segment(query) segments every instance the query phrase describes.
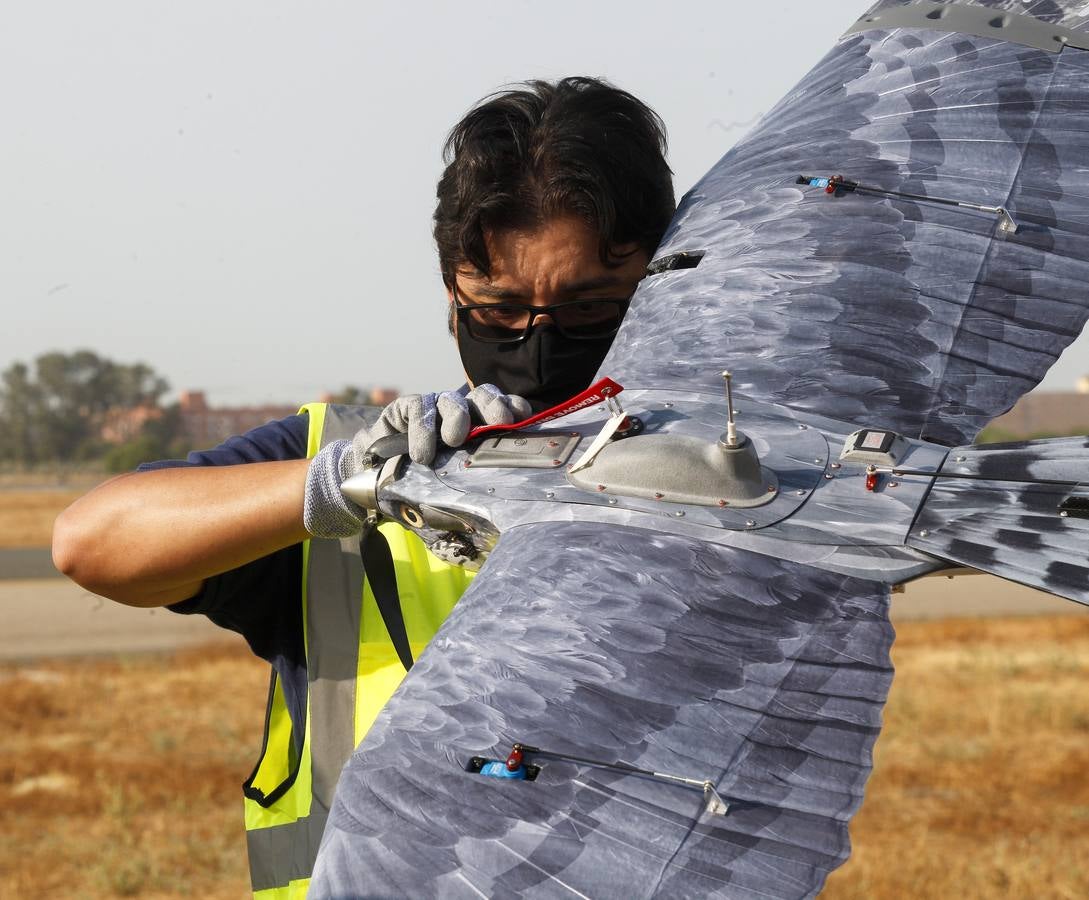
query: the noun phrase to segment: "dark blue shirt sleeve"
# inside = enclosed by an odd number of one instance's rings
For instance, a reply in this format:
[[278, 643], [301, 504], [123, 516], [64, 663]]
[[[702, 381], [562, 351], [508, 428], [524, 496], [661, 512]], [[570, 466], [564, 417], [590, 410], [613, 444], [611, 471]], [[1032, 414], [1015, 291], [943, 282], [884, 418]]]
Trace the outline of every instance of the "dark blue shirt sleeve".
[[[167, 607], [174, 612], [184, 614], [201, 613], [220, 626], [239, 633], [246, 639], [255, 654], [271, 662], [290, 660], [297, 664], [303, 662], [300, 591], [302, 572], [301, 545], [294, 545], [207, 580], [199, 594]], [[147, 471], [166, 468], [229, 465], [305, 458], [308, 432], [308, 415], [301, 414], [267, 423], [241, 435], [231, 437], [213, 449], [192, 452], [183, 460], [168, 460], [143, 464], [138, 470]]]
[[185, 460], [167, 460], [142, 464], [138, 467], [139, 471], [188, 466], [232, 465], [252, 462], [277, 461], [305, 458], [308, 434], [308, 416], [304, 413], [283, 419], [271, 421], [244, 434], [230, 437], [214, 449], [190, 452]]

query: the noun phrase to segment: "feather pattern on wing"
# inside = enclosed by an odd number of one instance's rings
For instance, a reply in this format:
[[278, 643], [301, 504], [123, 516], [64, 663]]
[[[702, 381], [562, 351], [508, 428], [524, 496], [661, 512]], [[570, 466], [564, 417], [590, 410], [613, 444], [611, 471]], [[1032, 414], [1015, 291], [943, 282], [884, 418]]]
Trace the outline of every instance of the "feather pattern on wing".
[[[991, 444], [953, 449], [941, 471], [966, 477], [938, 478], [918, 515], [907, 544], [929, 554], [1089, 604], [1089, 518], [1085, 518], [1089, 504], [1089, 436], [1006, 444]], [[1076, 505], [1064, 511], [1064, 503]]]
[[[956, 2], [959, 6], [978, 6], [988, 10], [1008, 12], [1021, 16], [1027, 16], [1046, 23], [1085, 32], [1089, 30], [1089, 7], [1079, 0], [997, 0], [934, 0], [940, 3]], [[879, 0], [864, 15], [871, 16], [887, 8], [920, 5], [928, 0]]]
[[[860, 802], [891, 676], [887, 588], [872, 582], [730, 547], [618, 525], [556, 521], [507, 529], [479, 576], [383, 712], [343, 772], [311, 885], [311, 897], [703, 896], [758, 898], [813, 897], [849, 851], [847, 824]], [[602, 370], [633, 389], [717, 393], [722, 369], [733, 369], [742, 396], [858, 426], [884, 427], [950, 445], [963, 443], [1034, 385], [1081, 329], [1089, 311], [1089, 167], [1083, 163], [1089, 130], [1089, 51], [1050, 53], [985, 38], [907, 28], [846, 37], [687, 195], [658, 253], [703, 252], [699, 266], [646, 278]], [[705, 816], [701, 791], [602, 768], [546, 759], [535, 783], [491, 779], [464, 771], [472, 755], [504, 759], [513, 742], [712, 781], [732, 805], [726, 817]], [[841, 175], [875, 187], [1010, 209], [1020, 229], [1007, 235], [987, 212], [861, 193], [833, 197], [794, 182], [798, 175]], [[1015, 11], [1077, 27], [1086, 23], [1071, 3], [1036, 2]]]
[[[848, 852], [847, 820], [860, 803], [891, 672], [887, 590], [880, 585], [726, 548], [620, 527], [551, 523], [519, 527], [505, 534], [482, 572], [378, 720], [342, 776], [311, 892], [311, 896], [557, 895], [660, 896], [788, 897], [813, 895]], [[503, 759], [515, 741], [582, 756], [712, 780], [733, 805], [727, 817], [701, 816], [701, 790], [547, 759], [536, 783], [501, 781], [462, 771], [476, 753]]]
[[[657, 255], [704, 250], [699, 267], [647, 277], [602, 371], [630, 387], [716, 389], [721, 369], [732, 369], [741, 394], [861, 425], [875, 425], [948, 444], [964, 443], [1035, 384], [1080, 331], [1089, 312], [1089, 168], [1084, 162], [1089, 135], [1089, 52], [1067, 49], [1058, 55], [998, 41], [942, 32], [906, 29], [859, 34], [843, 40], [685, 197]], [[1020, 228], [1017, 234], [1002, 233], [995, 214], [853, 192], [837, 197], [794, 183], [797, 175], [843, 175], [865, 185], [1009, 209]]]

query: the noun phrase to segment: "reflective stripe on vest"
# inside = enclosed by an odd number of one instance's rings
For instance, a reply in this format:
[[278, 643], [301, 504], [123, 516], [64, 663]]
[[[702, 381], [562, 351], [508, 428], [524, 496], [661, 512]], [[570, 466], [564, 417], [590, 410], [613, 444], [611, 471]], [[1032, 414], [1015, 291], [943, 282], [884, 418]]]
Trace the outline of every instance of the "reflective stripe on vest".
[[[369, 585], [364, 584], [356, 538], [339, 540], [311, 539], [303, 544], [303, 621], [308, 683], [307, 713], [301, 752], [296, 752], [290, 719], [275, 672], [270, 692], [262, 758], [246, 786], [246, 823], [252, 887], [258, 900], [285, 900], [304, 897], [340, 771], [405, 673], [382, 624]], [[390, 544], [414, 656], [424, 648], [468, 584], [472, 573], [446, 564], [428, 553], [420, 538], [390, 522], [380, 526]], [[364, 408], [311, 404], [303, 408], [309, 415], [308, 457], [331, 441], [354, 436], [367, 422]]]

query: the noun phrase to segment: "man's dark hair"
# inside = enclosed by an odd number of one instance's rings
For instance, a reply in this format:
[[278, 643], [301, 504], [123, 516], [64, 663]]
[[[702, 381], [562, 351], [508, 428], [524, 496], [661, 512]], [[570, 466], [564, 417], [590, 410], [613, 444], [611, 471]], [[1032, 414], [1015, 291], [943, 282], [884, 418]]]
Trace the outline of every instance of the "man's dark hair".
[[599, 79], [572, 76], [553, 83], [537, 80], [485, 98], [454, 127], [444, 147], [445, 170], [438, 184], [434, 230], [444, 282], [451, 287], [458, 264], [469, 263], [483, 273], [491, 272], [484, 232], [534, 228], [556, 215], [574, 214], [600, 235], [600, 252], [603, 263], [615, 264], [614, 246], [633, 243], [652, 255], [675, 211], [672, 173], [665, 160], [666, 134], [662, 119], [634, 96]]

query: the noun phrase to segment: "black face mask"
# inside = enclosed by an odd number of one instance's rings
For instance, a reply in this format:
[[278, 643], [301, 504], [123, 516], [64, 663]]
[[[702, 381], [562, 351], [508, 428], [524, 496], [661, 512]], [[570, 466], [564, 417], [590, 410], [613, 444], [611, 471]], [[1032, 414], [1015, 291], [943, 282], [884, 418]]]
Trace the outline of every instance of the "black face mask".
[[588, 387], [611, 346], [614, 337], [586, 340], [574, 340], [565, 337], [550, 325], [535, 326], [526, 340], [510, 344], [499, 344], [480, 341], [473, 337], [462, 323], [457, 323], [459, 353], [467, 376], [474, 385], [492, 383], [506, 393], [525, 397], [536, 413], [564, 401]]

